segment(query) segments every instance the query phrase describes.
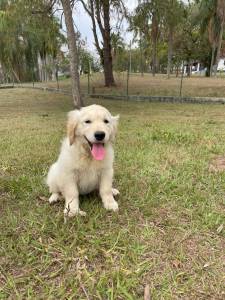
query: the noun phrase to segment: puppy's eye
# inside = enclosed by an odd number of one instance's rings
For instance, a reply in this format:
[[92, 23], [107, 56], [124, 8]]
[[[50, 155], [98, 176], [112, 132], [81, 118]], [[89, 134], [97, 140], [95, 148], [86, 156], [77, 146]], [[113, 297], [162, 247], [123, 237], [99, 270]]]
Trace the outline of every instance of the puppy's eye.
[[108, 124], [110, 122], [106, 119], [104, 119], [104, 123]]
[[86, 124], [90, 124], [91, 122], [91, 120], [86, 120], [85, 122]]

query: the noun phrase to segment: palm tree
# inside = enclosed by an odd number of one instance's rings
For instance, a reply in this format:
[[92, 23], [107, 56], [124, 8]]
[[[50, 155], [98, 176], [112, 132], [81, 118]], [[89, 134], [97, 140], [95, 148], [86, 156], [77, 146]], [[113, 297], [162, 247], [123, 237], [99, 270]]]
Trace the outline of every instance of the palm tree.
[[217, 50], [216, 61], [216, 67], [218, 67], [218, 64], [220, 56], [222, 42], [224, 29], [225, 19], [225, 1], [223, 0], [218, 0], [217, 3], [217, 17], [219, 21], [219, 34]]
[[167, 33], [168, 47], [168, 51], [167, 72], [167, 77], [170, 78], [171, 67], [172, 63], [173, 49], [173, 43], [175, 32], [179, 24], [181, 23], [184, 12], [184, 8], [182, 3], [177, 0], [165, 0], [167, 1], [163, 1], [164, 5], [163, 9], [163, 13], [164, 25], [166, 29]]
[[157, 51], [158, 41], [160, 33], [160, 27], [162, 19], [161, 18], [161, 14], [164, 1], [158, 0], [145, 1], [141, 0], [135, 10], [133, 17], [131, 19], [131, 24], [130, 29], [135, 31], [135, 34], [144, 36], [146, 40], [152, 41], [152, 74], [154, 77], [157, 70]]
[[214, 65], [215, 67], [215, 72], [217, 69], [218, 63], [220, 55], [222, 40], [224, 30], [225, 16], [225, 0], [200, 0], [200, 10], [199, 17], [201, 25], [202, 32], [208, 30], [208, 38], [212, 49], [211, 53], [210, 76], [212, 76], [213, 70]]
[[125, 48], [125, 44], [123, 39], [120, 35], [119, 33], [112, 33], [111, 35], [111, 39], [112, 55], [113, 62], [114, 64], [117, 58], [118, 52], [119, 52]]

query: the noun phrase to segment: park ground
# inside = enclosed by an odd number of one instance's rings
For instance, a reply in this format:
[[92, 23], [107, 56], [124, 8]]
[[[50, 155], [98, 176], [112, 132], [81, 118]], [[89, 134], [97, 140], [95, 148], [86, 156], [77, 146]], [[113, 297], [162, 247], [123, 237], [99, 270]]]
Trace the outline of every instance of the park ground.
[[[179, 96], [180, 92], [181, 78], [174, 75], [173, 74], [169, 80], [166, 75], [158, 74], [154, 77], [150, 74], [143, 74], [145, 75], [131, 73], [129, 80], [129, 86], [128, 93], [131, 95], [139, 95], [162, 96]], [[209, 78], [203, 77], [196, 77], [194, 74], [191, 78], [184, 77], [182, 84], [182, 96], [193, 97], [221, 97], [225, 98], [225, 78], [224, 74], [220, 75], [218, 73], [218, 76]], [[111, 88], [104, 88], [104, 78], [103, 73], [95, 73], [90, 76], [90, 87], [89, 89], [90, 93], [120, 95], [126, 95], [127, 91], [127, 74], [123, 72], [119, 73], [113, 73], [116, 81], [116, 86]], [[82, 92], [87, 93], [88, 91], [88, 75], [81, 75], [81, 88]], [[59, 88], [64, 89], [70, 89], [70, 79], [59, 81]], [[49, 82], [44, 85], [57, 88], [56, 82]]]
[[63, 215], [63, 201], [51, 207], [47, 202], [48, 192], [44, 182], [48, 168], [57, 157], [61, 140], [65, 133], [66, 112], [72, 108], [72, 101], [70, 97], [31, 89], [0, 90], [0, 129], [1, 133], [0, 156], [0, 299], [134, 299], [143, 299], [145, 287], [149, 286], [151, 299], [210, 299], [224, 299], [225, 295], [224, 283], [225, 277], [225, 240], [224, 231], [225, 207], [225, 174], [222, 170], [224, 166], [225, 144], [225, 107], [220, 105], [137, 103], [131, 102], [86, 99], [86, 103], [99, 103], [104, 105], [114, 114], [120, 114], [119, 132], [115, 146], [115, 186], [120, 190], [119, 205], [120, 209], [118, 213], [106, 212], [96, 194], [81, 198], [81, 209], [87, 212], [87, 217], [75, 217], [64, 224]]

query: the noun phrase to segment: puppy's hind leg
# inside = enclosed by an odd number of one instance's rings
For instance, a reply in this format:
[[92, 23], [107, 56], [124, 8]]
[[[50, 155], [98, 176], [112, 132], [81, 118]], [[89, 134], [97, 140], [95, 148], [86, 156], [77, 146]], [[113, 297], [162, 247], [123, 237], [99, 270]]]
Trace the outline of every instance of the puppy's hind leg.
[[49, 203], [51, 204], [57, 202], [59, 200], [60, 196], [60, 190], [57, 183], [58, 172], [57, 169], [57, 163], [55, 163], [50, 167], [46, 180], [46, 184], [47, 184], [49, 188], [49, 193], [50, 191], [51, 195], [49, 199]]

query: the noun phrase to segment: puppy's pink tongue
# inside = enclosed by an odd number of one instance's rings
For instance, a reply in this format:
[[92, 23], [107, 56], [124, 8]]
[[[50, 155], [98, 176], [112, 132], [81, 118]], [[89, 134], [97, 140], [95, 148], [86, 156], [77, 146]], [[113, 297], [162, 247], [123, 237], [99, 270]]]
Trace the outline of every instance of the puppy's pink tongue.
[[93, 157], [95, 158], [93, 159], [99, 160], [103, 160], [105, 156], [105, 149], [103, 145], [103, 144], [98, 143], [94, 143], [92, 146], [91, 152]]

